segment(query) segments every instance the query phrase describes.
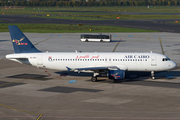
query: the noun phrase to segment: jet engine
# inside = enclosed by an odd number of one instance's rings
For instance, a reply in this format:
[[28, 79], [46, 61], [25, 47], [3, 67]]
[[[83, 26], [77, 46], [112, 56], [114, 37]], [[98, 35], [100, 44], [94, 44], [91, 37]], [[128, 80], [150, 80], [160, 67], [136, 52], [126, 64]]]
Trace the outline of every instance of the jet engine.
[[109, 79], [119, 80], [123, 80], [125, 77], [125, 70], [110, 70], [108, 71], [109, 75], [108, 74]]

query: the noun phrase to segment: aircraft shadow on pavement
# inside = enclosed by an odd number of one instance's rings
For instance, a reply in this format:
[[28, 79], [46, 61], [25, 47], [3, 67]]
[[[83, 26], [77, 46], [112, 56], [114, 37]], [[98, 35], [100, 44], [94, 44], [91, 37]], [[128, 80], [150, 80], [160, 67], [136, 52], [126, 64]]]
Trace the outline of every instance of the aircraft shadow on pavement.
[[[125, 80], [120, 80], [120, 82], [127, 82], [142, 81], [149, 79], [151, 79], [151, 73], [149, 72], [135, 72], [127, 71], [125, 74]], [[161, 72], [156, 72], [155, 75], [156, 79], [165, 79], [169, 80], [174, 79], [177, 77], [180, 77], [180, 71], [165, 71]], [[68, 71], [62, 71], [60, 72], [56, 72], [54, 73], [59, 74], [60, 78], [62, 75], [63, 77], [68, 76], [75, 76], [86, 77], [90, 77], [89, 80], [86, 81], [90, 81], [91, 77], [92, 77], [93, 73], [80, 72], [80, 73], [75, 72], [71, 71], [67, 72]], [[108, 77], [99, 77], [99, 80], [97, 81], [104, 81], [108, 80]]]
[[68, 71], [61, 71], [59, 72], [55, 72], [55, 73], [60, 75], [61, 76], [68, 76], [66, 75], [71, 76], [79, 76], [90, 77], [94, 74], [93, 73], [81, 72], [80, 73], [71, 71], [67, 72]]

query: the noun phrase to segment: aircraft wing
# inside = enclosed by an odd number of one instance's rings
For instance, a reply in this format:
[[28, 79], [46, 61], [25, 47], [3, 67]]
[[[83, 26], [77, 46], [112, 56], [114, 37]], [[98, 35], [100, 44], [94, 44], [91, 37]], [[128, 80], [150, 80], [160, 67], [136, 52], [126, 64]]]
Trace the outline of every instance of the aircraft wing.
[[94, 71], [104, 70], [108, 70], [112, 69], [110, 70], [115, 69], [113, 70], [117, 69], [115, 70], [119, 69], [123, 70], [127, 70], [127, 67], [123, 65], [118, 65], [116, 66], [98, 66], [90, 67], [76, 68], [72, 68], [66, 67], [68, 71], [74, 70], [75, 71], [83, 71], [81, 70], [89, 71], [87, 70]]

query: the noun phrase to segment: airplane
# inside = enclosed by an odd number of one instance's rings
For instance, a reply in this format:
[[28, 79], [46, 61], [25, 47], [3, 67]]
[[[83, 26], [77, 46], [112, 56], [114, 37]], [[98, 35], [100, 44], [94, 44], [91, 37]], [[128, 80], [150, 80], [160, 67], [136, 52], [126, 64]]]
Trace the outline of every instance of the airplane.
[[113, 79], [115, 83], [116, 82], [125, 79], [125, 73], [129, 71], [138, 72], [150, 72], [151, 74], [152, 79], [155, 79], [154, 74], [154, 72], [160, 71], [164, 71], [169, 70], [175, 68], [177, 64], [166, 56], [161, 54], [155, 53], [151, 53], [153, 52], [148, 53], [140, 52], [142, 53], [130, 52], [76, 52], [43, 52], [37, 49], [21, 31], [17, 26], [13, 25], [8, 25], [11, 37], [11, 39], [14, 49], [14, 54], [10, 54], [6, 55], [7, 59], [21, 63], [23, 63], [41, 68], [52, 69], [62, 71], [86, 72], [93, 72], [92, 76], [91, 81], [95, 82], [97, 81], [97, 77], [104, 76], [108, 77], [109, 79]]

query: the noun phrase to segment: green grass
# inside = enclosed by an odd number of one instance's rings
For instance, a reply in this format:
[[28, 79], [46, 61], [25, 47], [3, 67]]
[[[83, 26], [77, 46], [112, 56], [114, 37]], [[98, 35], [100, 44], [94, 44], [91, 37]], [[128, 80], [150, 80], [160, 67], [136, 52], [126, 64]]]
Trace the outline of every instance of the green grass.
[[[7, 9], [9, 10], [0, 9], [0, 14], [9, 15], [32, 15], [33, 17], [37, 16], [38, 17], [47, 17], [47, 14], [51, 15], [48, 17], [51, 18], [68, 19], [87, 20], [102, 20], [113, 19], [117, 19], [117, 17], [120, 17], [120, 19], [180, 19], [180, 15], [149, 15], [151, 14], [145, 15], [122, 15], [117, 12], [117, 11], [122, 12], [140, 12], [167, 13], [180, 13], [180, 9], [179, 6], [152, 6], [151, 8], [143, 7], [135, 7], [137, 6], [129, 7], [125, 7], [119, 6], [121, 7], [27, 7], [23, 9]], [[72, 11], [82, 11], [80, 12], [70, 12]], [[92, 11], [90, 12], [84, 12], [86, 11]], [[62, 12], [59, 11], [61, 10]], [[64, 11], [66, 10], [67, 12]]]
[[[62, 16], [58, 15], [59, 16], [53, 15], [49, 15], [51, 16], [35, 16], [38, 17], [47, 18], [51, 18], [64, 19], [68, 19], [81, 20], [108, 20], [105, 18], [100, 18], [93, 16], [82, 16], [76, 15], [78, 16], [72, 15], [73, 16], [69, 15], [66, 16], [64, 15], [65, 16], [61, 15]], [[34, 17], [34, 16], [33, 15], [33, 17]]]
[[[130, 28], [122, 27], [104, 26], [96, 26], [88, 25], [80, 26], [69, 24], [0, 24], [0, 32], [9, 32], [8, 27], [8, 25], [17, 25], [23, 32], [38, 33], [92, 33], [90, 32], [94, 33], [115, 32], [157, 32], [159, 31], [149, 30], [142, 29]], [[91, 28], [91, 32], [90, 30]]]
[[[151, 6], [151, 8], [147, 8], [146, 6], [127, 6], [129, 7], [125, 6], [115, 6], [111, 7], [62, 7], [46, 8], [46, 10], [62, 10], [77, 11], [113, 11], [128, 12], [149, 12], [158, 13], [156, 12], [163, 13], [180, 13], [180, 11], [179, 6]], [[43, 10], [40, 8], [39, 8], [39, 9]]]
[[121, 19], [180, 19], [180, 15], [122, 15], [118, 14], [120, 15], [51, 15], [49, 16], [45, 15], [41, 16], [37, 16], [35, 17], [51, 18], [65, 19], [69, 19], [84, 20], [110, 20], [117, 19], [118, 16], [120, 20]]
[[165, 22], [168, 23], [179, 24], [180, 24], [180, 21], [176, 22]]
[[91, 18], [92, 17], [103, 18], [106, 19], [104, 18], [109, 19], [117, 19], [118, 16], [120, 20], [121, 19], [180, 19], [180, 15], [122, 15], [118, 14], [120, 15], [78, 15], [82, 17], [82, 16]]

